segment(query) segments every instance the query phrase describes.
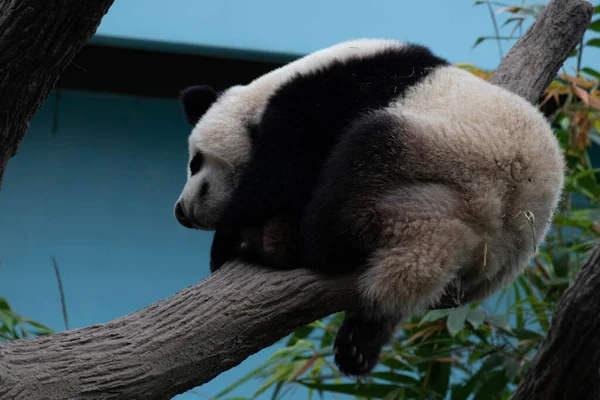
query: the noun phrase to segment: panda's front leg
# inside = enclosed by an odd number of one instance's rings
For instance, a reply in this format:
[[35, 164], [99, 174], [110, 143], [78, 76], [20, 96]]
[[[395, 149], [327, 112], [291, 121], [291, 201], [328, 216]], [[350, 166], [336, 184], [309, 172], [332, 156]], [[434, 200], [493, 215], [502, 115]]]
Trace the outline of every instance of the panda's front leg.
[[228, 261], [237, 258], [239, 254], [240, 238], [240, 234], [235, 231], [216, 230], [214, 236], [211, 248], [210, 257], [210, 269], [211, 273], [217, 270]]
[[261, 230], [269, 217], [272, 214], [270, 205], [266, 201], [261, 202], [255, 197], [246, 196], [244, 191], [240, 191], [234, 198], [230, 205], [225, 211], [221, 220], [217, 225], [211, 249], [211, 260], [210, 264], [211, 272], [213, 272], [220, 268], [226, 262], [241, 256], [242, 232], [249, 229], [256, 229]]

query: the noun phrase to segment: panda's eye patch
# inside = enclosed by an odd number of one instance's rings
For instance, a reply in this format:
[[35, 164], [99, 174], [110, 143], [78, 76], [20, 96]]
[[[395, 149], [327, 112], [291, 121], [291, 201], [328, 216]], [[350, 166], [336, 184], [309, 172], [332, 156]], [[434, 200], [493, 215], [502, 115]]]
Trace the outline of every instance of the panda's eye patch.
[[201, 153], [196, 153], [192, 160], [191, 161], [189, 166], [191, 175], [195, 175], [202, 167], [204, 161]]

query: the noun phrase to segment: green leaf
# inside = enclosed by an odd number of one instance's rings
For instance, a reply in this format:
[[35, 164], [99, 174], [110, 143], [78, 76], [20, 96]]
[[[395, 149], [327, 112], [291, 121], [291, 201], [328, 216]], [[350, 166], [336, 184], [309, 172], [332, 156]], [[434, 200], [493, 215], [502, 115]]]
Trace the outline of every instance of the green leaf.
[[17, 336], [17, 334], [14, 328], [15, 328], [15, 318], [13, 313], [5, 310], [0, 309], [0, 321], [7, 329], [9, 333], [15, 337]]
[[545, 336], [537, 332], [531, 330], [525, 329], [513, 329], [513, 335], [517, 338], [521, 340], [540, 340], [538, 341], [544, 340]]
[[502, 353], [493, 353], [486, 357], [480, 368], [478, 372], [484, 375], [495, 369], [504, 365], [504, 359]]
[[449, 314], [447, 321], [447, 329], [451, 336], [454, 336], [464, 328], [465, 323], [469, 310], [468, 306], [463, 306], [463, 307], [452, 309]]
[[388, 371], [383, 372], [374, 372], [370, 374], [370, 377], [397, 383], [402, 383], [406, 385], [416, 385], [420, 382], [415, 377], [404, 374]]
[[33, 320], [26, 317], [21, 317], [21, 321], [38, 329], [46, 334], [50, 334], [55, 332], [50, 328], [38, 322]]
[[12, 311], [12, 310], [10, 306], [4, 297], [0, 297], [0, 310], [3, 310]]
[[293, 364], [282, 364], [276, 371], [273, 375], [264, 382], [258, 390], [254, 393], [253, 398], [254, 399], [268, 389], [274, 384], [282, 380], [286, 377], [293, 372], [294, 366]]
[[[391, 392], [399, 388], [395, 385], [379, 384], [355, 384], [351, 383], [345, 384], [332, 384], [318, 383], [298, 382], [302, 385], [306, 387], [328, 392], [349, 394], [358, 397], [367, 398], [371, 397], [380, 398], [386, 396]], [[411, 388], [406, 388], [411, 390], [416, 395], [418, 392]]]
[[504, 7], [508, 7], [509, 6], [507, 3], [490, 1], [484, 0], [479, 0], [474, 2], [473, 6], [481, 5], [490, 3], [490, 4]]
[[314, 330], [314, 326], [307, 326], [296, 329], [296, 331], [292, 334], [287, 343], [287, 346], [292, 346], [296, 343], [298, 339], [304, 339], [309, 336], [312, 331]]
[[595, 7], [594, 8], [594, 14], [599, 14], [600, 12], [600, 5]]
[[487, 356], [476, 373], [472, 375], [464, 385], [455, 385], [452, 389], [452, 400], [465, 400], [470, 399], [472, 394], [479, 392], [485, 381], [485, 377], [489, 372], [498, 367], [502, 366], [503, 360], [499, 354], [492, 354]]
[[445, 317], [449, 315], [449, 314], [452, 309], [437, 309], [439, 310], [434, 310], [430, 311], [421, 319], [420, 324], [421, 325], [424, 323], [433, 321], [438, 320]]
[[484, 37], [480, 37], [478, 38], [477, 38], [473, 46], [471, 47], [474, 48], [476, 47], [488, 38]]
[[462, 385], [458, 384], [457, 385], [453, 385], [452, 389], [452, 393], [451, 400], [466, 400], [470, 398], [471, 394], [475, 393], [479, 387], [482, 383], [480, 380], [479, 374], [474, 374], [466, 383]]
[[261, 366], [247, 375], [243, 377], [236, 382], [234, 382], [234, 383], [217, 394], [215, 397], [220, 398], [224, 396], [243, 384], [262, 373], [266, 368], [265, 364]]
[[442, 362], [434, 362], [431, 367], [430, 378], [430, 388], [435, 392], [441, 396], [441, 398], [445, 398], [448, 390], [451, 372], [452, 363]]
[[515, 282], [513, 286], [514, 287], [516, 306], [516, 312], [517, 326], [519, 329], [523, 329], [525, 324], [524, 321], [523, 311], [522, 307], [521, 298], [518, 282]]
[[517, 375], [520, 368], [520, 364], [518, 360], [512, 357], [508, 356], [506, 356], [504, 366], [505, 364], [505, 374], [506, 378], [510, 381], [513, 381]]
[[584, 44], [587, 46], [600, 47], [600, 38], [590, 39], [587, 43]]
[[589, 29], [596, 32], [600, 32], [600, 19], [597, 19], [590, 24], [588, 28]]
[[390, 358], [385, 358], [380, 362], [384, 365], [395, 370], [411, 371], [413, 370], [410, 365], [405, 362], [406, 361], [401, 361], [397, 359], [389, 357]]
[[404, 399], [405, 397], [405, 395], [403, 393], [403, 388], [401, 387], [391, 392], [382, 399], [383, 400], [393, 400]]
[[502, 26], [505, 26], [511, 23], [515, 22], [522, 23], [522, 21], [527, 17], [523, 16], [515, 16], [517, 17], [512, 17], [507, 19], [503, 24]]
[[474, 400], [496, 400], [500, 399], [506, 390], [508, 382], [505, 375], [503, 371], [495, 371], [490, 376], [480, 388], [475, 396]]
[[478, 329], [480, 325], [484, 322], [485, 316], [485, 311], [480, 308], [475, 308], [477, 309], [470, 309], [467, 316], [467, 321], [476, 329]]
[[569, 266], [569, 253], [564, 251], [559, 254], [553, 257], [553, 265], [556, 277], [564, 278], [564, 277], [568, 276]]
[[510, 332], [512, 332], [512, 328], [508, 320], [505, 316], [501, 315], [495, 315], [491, 316], [486, 316], [485, 320], [491, 325], [496, 327], [497, 328]]

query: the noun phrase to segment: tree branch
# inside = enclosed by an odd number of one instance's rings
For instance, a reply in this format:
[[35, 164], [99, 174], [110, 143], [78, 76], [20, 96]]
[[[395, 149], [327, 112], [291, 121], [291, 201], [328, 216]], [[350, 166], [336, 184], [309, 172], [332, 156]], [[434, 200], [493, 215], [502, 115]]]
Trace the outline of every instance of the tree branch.
[[192, 287], [183, 290], [171, 297], [109, 323], [32, 339], [12, 341], [0, 346], [0, 399], [68, 399], [77, 398], [100, 399], [167, 399], [210, 380], [222, 372], [236, 365], [257, 351], [272, 344], [298, 327], [345, 308], [354, 297], [353, 278], [330, 280], [301, 269], [283, 273], [253, 266], [229, 264]]
[[33, 116], [55, 85], [59, 76], [95, 31], [114, 0], [0, 0], [0, 184], [9, 159], [17, 153], [19, 144], [23, 138]]
[[568, 56], [581, 40], [590, 22], [593, 11], [593, 6], [589, 0], [552, 0], [547, 5], [524, 35], [515, 44], [503, 59], [490, 80], [490, 82], [520, 95], [532, 103], [536, 104], [544, 90], [549, 85]]
[[[206, 382], [299, 327], [351, 306], [355, 298], [352, 278], [328, 279], [306, 270], [276, 271], [249, 265], [231, 263], [197, 284], [151, 306], [108, 323], [42, 337], [8, 342], [0, 346], [0, 398], [18, 399], [166, 399]], [[0, 1], [11, 6], [0, 20], [0, 50], [27, 43], [37, 50], [12, 53], [21, 67], [13, 69], [2, 54], [2, 71], [11, 69], [11, 81], [0, 74], [0, 104], [12, 107], [8, 113], [0, 107], [0, 149], [10, 155], [15, 151], [29, 120], [74, 52], [90, 35], [110, 1], [63, 0], [61, 35], [46, 35], [43, 46], [38, 44], [37, 34], [57, 22], [27, 13], [30, 9], [42, 10], [46, 3], [38, 0]], [[517, 42], [502, 62], [492, 78], [492, 82], [515, 92], [533, 102], [537, 100], [569, 53], [580, 40], [591, 18], [592, 7], [588, 0], [552, 0], [523, 38]], [[555, 362], [542, 355], [555, 352], [570, 328], [573, 334], [593, 325], [561, 325], [561, 320], [582, 302], [572, 300], [572, 295], [564, 300], [556, 314], [552, 332], [543, 347], [544, 351], [522, 385], [532, 385], [531, 380], [544, 376], [555, 384], [576, 382], [568, 375], [574, 370], [565, 368], [556, 375]], [[14, 25], [7, 16], [19, 8], [21, 12], [11, 17], [26, 19], [36, 33], [27, 38], [3, 28]], [[570, 293], [578, 293], [588, 280], [596, 284], [598, 269], [586, 268]], [[90, 24], [87, 28], [67, 22], [73, 15]], [[596, 348], [593, 353], [577, 354], [597, 366]], [[581, 318], [598, 319], [597, 314], [582, 308]], [[585, 300], [593, 304], [594, 287], [588, 285]], [[538, 386], [534, 386], [529, 393], [537, 393], [526, 398], [555, 398], [537, 395]], [[77, 46], [67, 45], [72, 34], [76, 36]], [[550, 372], [536, 376], [540, 364]], [[0, 170], [4, 168], [7, 158], [1, 158]], [[2, 38], [15, 35], [8, 43]], [[29, 71], [20, 75], [18, 69]]]
[[600, 399], [600, 330], [600, 319], [598, 315], [598, 305], [600, 301], [600, 246], [597, 246], [586, 263], [579, 272], [575, 284], [564, 293], [557, 308], [553, 314], [553, 321], [547, 336], [536, 354], [531, 365], [511, 400], [586, 399]]

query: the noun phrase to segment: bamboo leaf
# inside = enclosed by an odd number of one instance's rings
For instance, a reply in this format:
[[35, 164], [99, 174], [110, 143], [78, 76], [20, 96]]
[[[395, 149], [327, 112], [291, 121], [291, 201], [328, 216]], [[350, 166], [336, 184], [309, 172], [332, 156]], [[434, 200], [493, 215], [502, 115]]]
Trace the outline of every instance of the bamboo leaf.
[[[340, 393], [353, 395], [357, 397], [366, 398], [372, 397], [379, 398], [387, 396], [391, 392], [399, 388], [395, 385], [379, 384], [358, 384], [348, 383], [336, 384], [316, 383], [300, 382], [300, 384], [308, 388], [335, 393]], [[418, 392], [412, 388], [407, 387], [407, 389], [412, 391], [413, 395], [418, 394]]]
[[419, 325], [423, 324], [423, 323], [435, 321], [445, 317], [449, 315], [451, 309], [440, 309], [438, 310], [433, 310], [428, 312], [421, 320]]
[[508, 320], [505, 316], [501, 315], [495, 315], [491, 316], [486, 316], [485, 320], [491, 325], [496, 327], [497, 328], [510, 332], [512, 331], [512, 328]]
[[598, 19], [594, 21], [588, 26], [588, 30], [589, 29], [596, 32], [600, 32], [600, 19]]
[[480, 325], [484, 322], [485, 316], [485, 311], [479, 308], [475, 308], [477, 309], [470, 309], [467, 316], [467, 321], [476, 329], [478, 329]]
[[447, 329], [451, 336], [454, 336], [464, 328], [465, 323], [469, 310], [468, 306], [463, 306], [463, 307], [452, 309], [448, 316], [447, 323]]
[[592, 39], [585, 43], [586, 46], [599, 47], [600, 47], [600, 38], [594, 38], [596, 39]]

